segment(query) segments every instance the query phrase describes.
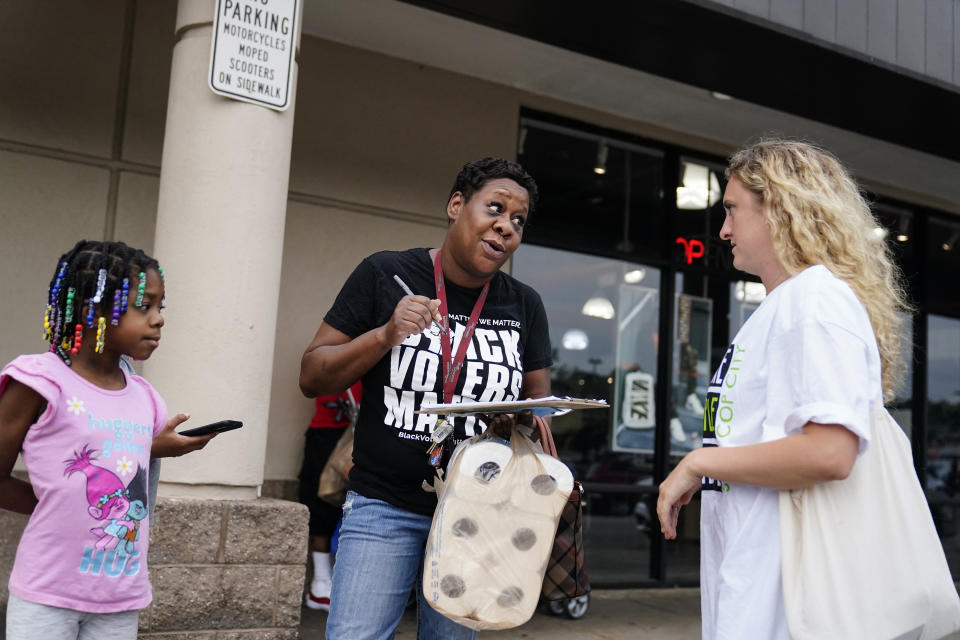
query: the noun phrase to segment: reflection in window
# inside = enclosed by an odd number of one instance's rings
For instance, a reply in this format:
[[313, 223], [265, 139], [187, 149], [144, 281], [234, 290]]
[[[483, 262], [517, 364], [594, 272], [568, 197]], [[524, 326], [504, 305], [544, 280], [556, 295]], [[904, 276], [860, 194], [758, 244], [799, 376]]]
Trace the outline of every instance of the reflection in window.
[[[561, 458], [587, 486], [589, 505], [585, 521], [587, 559], [592, 580], [597, 583], [635, 583], [649, 577], [651, 536], [659, 534], [655, 513], [656, 491], [652, 479], [652, 453], [655, 427], [654, 385], [656, 381], [660, 271], [649, 266], [524, 244], [513, 257], [512, 274], [539, 292], [548, 316], [555, 361], [550, 374], [553, 394], [606, 399], [611, 407], [608, 411], [577, 411], [553, 419], [552, 427]], [[604, 298], [604, 314], [588, 313], [583, 304], [594, 298]]]
[[897, 261], [901, 265], [909, 264], [917, 253], [916, 230], [916, 220], [914, 214], [911, 210], [895, 205], [889, 202], [877, 202], [872, 205], [873, 213], [882, 226], [874, 232], [884, 238], [892, 251]]
[[730, 284], [730, 315], [728, 343], [732, 343], [736, 334], [750, 316], [759, 306], [766, 296], [766, 291], [763, 283], [750, 281], [739, 281]]
[[960, 568], [960, 519], [957, 476], [960, 457], [960, 319], [929, 315], [928, 320], [927, 432], [927, 458], [925, 482], [927, 498], [953, 574], [958, 575]]
[[706, 166], [694, 162], [682, 161], [681, 184], [677, 187], [676, 200], [677, 208], [683, 210], [694, 210], [701, 211], [713, 206], [719, 201], [721, 194], [720, 182], [716, 173]]
[[960, 316], [960, 295], [957, 295], [957, 274], [960, 274], [960, 223], [955, 221], [930, 217], [925, 254], [927, 275], [925, 285], [930, 312], [957, 317]]
[[621, 284], [617, 293], [624, 313], [617, 323], [616, 376], [613, 423], [613, 446], [615, 450], [651, 454], [654, 448], [656, 363], [659, 340], [658, 328], [660, 299], [658, 289], [639, 285]]
[[892, 400], [886, 403], [889, 411], [908, 436], [912, 435], [913, 423], [913, 412], [912, 408], [913, 394], [913, 350], [914, 346], [913, 327], [913, 315], [906, 313], [900, 313], [903, 323], [903, 329], [901, 335], [901, 366], [903, 370], [903, 375]]
[[678, 457], [701, 446], [707, 383], [711, 376], [710, 368], [712, 326], [712, 303], [711, 299], [682, 294], [678, 294], [675, 303], [675, 334], [673, 358], [674, 377], [670, 423], [670, 436], [671, 454]]
[[725, 183], [721, 166], [681, 158], [680, 165], [680, 184], [676, 189], [676, 200], [677, 214], [673, 221], [673, 259], [677, 264], [689, 266], [703, 266], [711, 269], [726, 270], [732, 269], [731, 256], [728, 244], [718, 237], [724, 216], [721, 200]]
[[[522, 144], [518, 149], [518, 160], [537, 181], [540, 193], [538, 211], [523, 236], [526, 242], [606, 255], [662, 257], [665, 253], [663, 207], [663, 154], [658, 150], [635, 144], [624, 138], [608, 137], [533, 118], [523, 117], [521, 121]], [[536, 222], [542, 216], [549, 224]]]

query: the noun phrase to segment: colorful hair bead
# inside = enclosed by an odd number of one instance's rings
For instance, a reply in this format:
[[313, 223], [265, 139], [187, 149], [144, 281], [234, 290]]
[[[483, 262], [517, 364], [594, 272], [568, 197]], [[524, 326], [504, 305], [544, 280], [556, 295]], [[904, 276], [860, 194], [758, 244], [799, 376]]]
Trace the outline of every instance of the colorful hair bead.
[[48, 341], [52, 339], [53, 333], [51, 327], [56, 325], [55, 316], [55, 311], [57, 307], [57, 301], [59, 292], [68, 267], [68, 263], [62, 260], [53, 285], [50, 290], [49, 302], [46, 309], [44, 317], [43, 339]]
[[62, 261], [53, 286], [51, 289], [50, 294], [51, 305], [55, 305], [57, 296], [59, 292], [63, 279], [65, 276], [68, 265], [67, 261]]
[[95, 304], [92, 297], [88, 299], [88, 310], [87, 314], [86, 321], [88, 327], [92, 328], [94, 325]]
[[52, 334], [51, 329], [51, 324], [50, 320], [51, 312], [53, 307], [48, 304], [45, 309], [43, 325], [43, 340], [48, 341], [50, 340]]
[[106, 285], [107, 275], [107, 271], [105, 268], [101, 268], [98, 272], [96, 293], [93, 298], [94, 302], [99, 304], [102, 300], [103, 293]]
[[121, 294], [121, 290], [117, 288], [114, 292], [114, 300], [112, 310], [112, 317], [111, 324], [115, 326], [119, 325], [119, 318], [121, 311], [121, 304], [120, 300]]
[[104, 349], [106, 326], [106, 322], [104, 316], [99, 316], [97, 323], [97, 330], [95, 346], [95, 353], [103, 353]]
[[139, 278], [137, 290], [137, 296], [135, 306], [139, 307], [142, 306], [143, 297], [145, 292], [146, 280], [146, 273], [142, 271], [139, 274]]
[[120, 313], [122, 314], [126, 312], [128, 304], [129, 288], [129, 278], [125, 277], [122, 281], [122, 289], [121, 300]]
[[61, 315], [57, 306], [52, 306], [50, 309], [50, 319], [51, 331], [48, 339], [52, 345], [56, 344], [59, 340], [63, 323], [62, 315]]
[[82, 346], [82, 337], [83, 329], [82, 324], [78, 323], [75, 328], [74, 340], [72, 347], [70, 350], [75, 356], [77, 354]]
[[157, 270], [160, 276], [162, 281], [166, 280], [165, 279], [164, 273], [162, 267], [158, 266], [157, 265]]
[[65, 309], [65, 321], [68, 325], [72, 322], [73, 318], [73, 309], [75, 293], [75, 289], [71, 286], [68, 290], [67, 295]]

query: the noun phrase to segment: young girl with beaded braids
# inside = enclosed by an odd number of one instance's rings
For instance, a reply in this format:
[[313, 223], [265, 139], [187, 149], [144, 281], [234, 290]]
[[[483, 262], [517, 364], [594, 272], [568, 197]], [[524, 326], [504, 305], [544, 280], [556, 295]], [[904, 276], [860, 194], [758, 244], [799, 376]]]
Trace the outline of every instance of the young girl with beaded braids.
[[[146, 563], [150, 524], [148, 491], [151, 457], [180, 455], [203, 447], [211, 437], [181, 437], [173, 429], [189, 417], [180, 413], [168, 420], [166, 404], [149, 383], [120, 364], [124, 356], [145, 361], [158, 346], [163, 325], [164, 280], [158, 263], [143, 252], [119, 242], [82, 241], [59, 259], [50, 285], [43, 332], [51, 347], [47, 353], [19, 356], [0, 371], [0, 507], [31, 516], [19, 544], [9, 583], [6, 638], [131, 640], [137, 637], [139, 611], [152, 601]], [[18, 453], [22, 453], [30, 483], [10, 476]]]

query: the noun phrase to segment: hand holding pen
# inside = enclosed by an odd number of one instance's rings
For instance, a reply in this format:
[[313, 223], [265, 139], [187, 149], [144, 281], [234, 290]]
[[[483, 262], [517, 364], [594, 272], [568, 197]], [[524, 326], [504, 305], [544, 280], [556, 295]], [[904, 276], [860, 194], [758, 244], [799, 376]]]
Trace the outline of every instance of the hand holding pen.
[[[425, 306], [427, 306], [431, 313], [431, 319], [433, 330], [436, 335], [441, 335], [443, 331], [442, 327], [437, 320], [437, 312], [436, 305], [430, 304]], [[400, 277], [396, 273], [393, 277], [398, 284], [407, 296], [418, 297]], [[436, 301], [430, 300], [431, 304]], [[422, 298], [426, 296], [418, 296]]]

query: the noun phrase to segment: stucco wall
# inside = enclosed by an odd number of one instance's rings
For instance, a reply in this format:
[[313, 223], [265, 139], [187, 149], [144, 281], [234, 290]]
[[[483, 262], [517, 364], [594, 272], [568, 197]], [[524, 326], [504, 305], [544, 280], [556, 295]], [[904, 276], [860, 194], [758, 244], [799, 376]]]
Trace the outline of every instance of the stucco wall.
[[107, 229], [115, 229], [116, 237], [148, 250], [152, 245], [162, 136], [175, 8], [172, 3], [139, 3], [132, 23], [134, 47], [129, 58], [129, 88], [119, 103], [125, 24], [124, 1], [112, 0], [90, 4], [64, 3], [54, 0], [4, 3], [0, 11], [0, 70], [0, 138], [0, 273], [0, 296], [8, 301], [4, 337], [0, 342], [0, 359], [5, 363], [20, 353], [43, 350], [40, 330], [45, 294], [57, 256], [82, 238], [101, 238]]

